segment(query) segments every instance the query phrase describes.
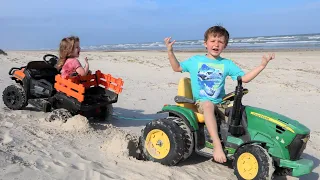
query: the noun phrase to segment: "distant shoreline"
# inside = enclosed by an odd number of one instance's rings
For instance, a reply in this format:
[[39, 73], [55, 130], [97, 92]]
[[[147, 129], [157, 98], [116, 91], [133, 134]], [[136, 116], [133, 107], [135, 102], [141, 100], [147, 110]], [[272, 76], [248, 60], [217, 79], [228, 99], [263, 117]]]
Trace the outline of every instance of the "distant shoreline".
[[[289, 51], [316, 51], [320, 50], [320, 33], [313, 33], [309, 34], [287, 35], [266, 36], [238, 37], [230, 38], [226, 51], [227, 52], [252, 52]], [[82, 44], [81, 47], [83, 51], [100, 52], [133, 52], [140, 51], [161, 52], [166, 50], [164, 42], [159, 40], [152, 42], [121, 43], [113, 44], [103, 44], [89, 45], [89, 42], [86, 42], [87, 45]], [[205, 48], [202, 39], [196, 39], [192, 40], [177, 40], [174, 46], [174, 50], [177, 52], [205, 52]], [[32, 48], [15, 47], [6, 46], [4, 43], [1, 48], [6, 51], [58, 51], [58, 46], [45, 46], [39, 47], [35, 46]], [[4, 47], [8, 47], [7, 49]]]
[[[257, 49], [235, 48], [228, 48], [223, 51], [225, 52], [232, 53], [259, 52], [297, 52], [316, 51], [320, 51], [320, 48], [279, 48]], [[101, 50], [89, 50], [83, 49], [82, 52], [166, 52], [166, 50], [145, 50], [141, 49], [133, 50], [135, 49], [127, 50]], [[5, 50], [5, 52], [53, 52], [57, 53], [59, 51], [57, 50]], [[206, 49], [188, 49], [184, 50], [178, 49], [174, 49], [174, 52], [187, 52], [185, 53], [192, 52], [190, 53], [197, 52], [206, 52]]]

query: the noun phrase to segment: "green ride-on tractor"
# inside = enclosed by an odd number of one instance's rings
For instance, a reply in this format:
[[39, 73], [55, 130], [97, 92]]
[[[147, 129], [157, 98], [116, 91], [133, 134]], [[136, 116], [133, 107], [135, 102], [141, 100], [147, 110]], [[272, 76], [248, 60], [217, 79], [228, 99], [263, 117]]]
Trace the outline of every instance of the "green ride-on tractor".
[[[220, 139], [228, 160], [233, 161], [234, 172], [238, 179], [272, 179], [275, 174], [282, 175], [300, 176], [310, 173], [313, 167], [313, 161], [300, 158], [305, 148], [310, 136], [310, 131], [307, 127], [292, 119], [274, 112], [267, 110], [242, 104], [242, 99], [243, 95], [247, 94], [248, 90], [243, 88], [241, 77], [237, 77], [238, 84], [234, 92], [228, 94], [223, 98], [223, 102], [218, 105], [218, 109], [215, 113], [217, 120]], [[141, 133], [140, 140], [141, 155], [142, 159], [162, 163], [160, 164], [171, 166], [176, 164], [186, 159], [194, 152], [200, 155], [212, 158], [213, 147], [212, 141], [207, 131], [204, 120], [204, 116], [197, 111], [193, 98], [189, 78], [184, 77], [179, 81], [178, 94], [175, 98], [176, 105], [165, 105], [159, 113], [169, 113], [168, 117], [154, 120], [148, 123]]]

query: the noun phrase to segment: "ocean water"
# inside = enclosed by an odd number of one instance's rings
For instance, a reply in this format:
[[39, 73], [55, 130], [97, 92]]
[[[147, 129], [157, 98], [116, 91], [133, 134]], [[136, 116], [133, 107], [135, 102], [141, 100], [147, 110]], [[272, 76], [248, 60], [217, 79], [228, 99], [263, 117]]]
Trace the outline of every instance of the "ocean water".
[[[320, 49], [320, 33], [315, 34], [309, 34], [291, 35], [269, 36], [250, 37], [234, 38], [229, 38], [229, 43], [227, 49]], [[166, 50], [163, 40], [158, 42], [137, 43], [127, 44], [109, 44], [97, 46], [85, 46], [81, 49], [88, 50]], [[174, 50], [193, 50], [204, 49], [203, 40], [199, 39], [200, 40], [188, 40], [176, 41], [174, 45]]]

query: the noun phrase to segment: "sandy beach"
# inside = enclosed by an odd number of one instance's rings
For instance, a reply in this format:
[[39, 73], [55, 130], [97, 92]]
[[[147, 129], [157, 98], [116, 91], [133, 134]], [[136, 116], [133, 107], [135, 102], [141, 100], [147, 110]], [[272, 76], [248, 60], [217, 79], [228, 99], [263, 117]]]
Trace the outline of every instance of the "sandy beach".
[[[152, 51], [110, 52], [88, 51], [82, 52], [79, 58], [83, 64], [85, 56], [89, 59], [90, 67], [92, 71], [100, 70], [105, 73], [109, 73], [124, 80], [124, 87], [117, 103], [114, 104], [114, 116], [110, 122], [90, 122], [85, 118], [79, 115], [70, 119], [64, 124], [46, 122], [44, 118], [49, 114], [36, 110], [29, 106], [23, 110], [12, 111], [4, 106], [2, 99], [0, 105], [0, 178], [5, 180], [14, 179], [69, 179], [73, 180], [88, 179], [92, 180], [105, 179], [146, 179], [203, 179], [232, 180], [236, 179], [232, 169], [226, 166], [214, 163], [209, 159], [195, 155], [176, 166], [170, 167], [164, 166], [158, 163], [140, 161], [136, 159], [136, 140], [145, 124], [152, 119], [163, 117], [163, 114], [156, 114], [164, 104], [174, 104], [174, 97], [177, 92], [178, 79], [189, 75], [185, 73], [179, 73], [173, 72], [169, 63], [166, 52]], [[311, 174], [299, 178], [305, 180], [314, 180], [319, 179], [320, 167], [320, 132], [318, 116], [320, 108], [320, 51], [315, 50], [309, 51], [286, 51], [283, 50], [276, 52], [276, 57], [258, 77], [243, 86], [249, 89], [249, 93], [243, 97], [243, 105], [256, 106], [274, 111], [299, 121], [311, 129], [311, 137], [304, 152], [302, 157], [313, 160], [315, 165]], [[0, 88], [1, 94], [5, 87], [13, 83], [8, 74], [9, 68], [25, 66], [29, 61], [41, 60], [44, 55], [48, 53], [58, 54], [57, 52], [41, 51], [7, 51], [8, 56], [0, 55]], [[266, 52], [240, 52], [226, 52], [221, 55], [231, 59], [247, 72], [260, 64], [262, 55]], [[177, 52], [176, 57], [181, 61], [191, 56], [200, 53], [194, 52]], [[225, 91], [230, 92], [235, 89], [236, 82], [228, 78]], [[276, 178], [279, 179], [299, 179], [291, 177]]]

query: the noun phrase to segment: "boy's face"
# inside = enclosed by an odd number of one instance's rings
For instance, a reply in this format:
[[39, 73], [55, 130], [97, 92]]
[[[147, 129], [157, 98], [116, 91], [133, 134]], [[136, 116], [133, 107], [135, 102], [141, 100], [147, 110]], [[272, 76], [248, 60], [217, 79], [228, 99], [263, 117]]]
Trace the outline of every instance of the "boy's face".
[[74, 47], [72, 54], [73, 57], [79, 57], [80, 53], [80, 49], [81, 51], [80, 47], [80, 43], [79, 42], [75, 42]]
[[225, 37], [223, 36], [219, 36], [217, 35], [215, 36], [214, 37], [213, 34], [209, 35], [207, 41], [203, 43], [207, 49], [209, 59], [210, 58], [215, 58], [219, 57], [222, 52], [225, 48], [226, 46]]

